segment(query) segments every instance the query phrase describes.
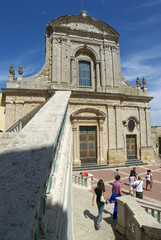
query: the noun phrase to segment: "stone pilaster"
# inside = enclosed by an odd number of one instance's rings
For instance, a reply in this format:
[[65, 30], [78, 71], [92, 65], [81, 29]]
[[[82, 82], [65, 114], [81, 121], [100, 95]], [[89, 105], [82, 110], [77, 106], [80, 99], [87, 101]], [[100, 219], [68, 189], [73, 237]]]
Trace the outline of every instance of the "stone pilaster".
[[75, 61], [75, 57], [71, 57], [71, 81], [72, 85], [76, 85], [76, 79], [75, 68], [76, 62]]
[[61, 82], [64, 83], [66, 82], [67, 73], [66, 62], [66, 39], [62, 39], [61, 42]]
[[115, 106], [116, 123], [116, 148], [119, 149], [123, 149], [123, 140], [122, 131], [123, 133], [122, 126], [122, 107], [120, 106]]
[[100, 61], [96, 61], [96, 83], [97, 81], [96, 87], [99, 91], [100, 87]]
[[147, 142], [147, 146], [150, 147], [152, 146], [151, 137], [151, 121], [150, 112], [150, 108], [146, 108], [145, 110], [146, 120], [146, 130], [147, 138], [146, 136]]
[[140, 131], [140, 143], [142, 149], [142, 147], [145, 148], [146, 146], [146, 130], [145, 115], [145, 109], [140, 107], [139, 110], [139, 117]]
[[58, 46], [57, 39], [53, 39], [53, 46], [52, 50], [53, 48], [52, 55], [52, 82], [58, 83], [56, 82], [58, 82], [57, 77], [57, 50]]
[[116, 125], [115, 120], [116, 122], [115, 115], [115, 111], [114, 106], [108, 106], [108, 136], [109, 142], [108, 140], [109, 144], [109, 150], [112, 149], [116, 149]]
[[76, 166], [81, 166], [80, 156], [79, 151], [79, 129], [77, 124], [77, 120], [73, 120], [72, 122], [73, 126], [72, 125], [73, 137], [73, 165]]
[[98, 154], [99, 154], [98, 158], [98, 162], [96, 163], [100, 164], [104, 164], [104, 158], [103, 155], [104, 157], [103, 150], [103, 144], [104, 146], [103, 141], [103, 125], [104, 121], [103, 120], [99, 120], [99, 150]]
[[113, 67], [113, 87], [117, 87], [120, 85], [120, 81], [119, 83], [120, 79], [121, 71], [120, 60], [120, 56], [119, 49], [115, 46], [112, 47], [112, 51]]
[[112, 61], [111, 50], [111, 46], [109, 45], [105, 45], [105, 63], [106, 69], [105, 67], [106, 71], [106, 81], [105, 79], [106, 85], [107, 87], [111, 87], [113, 84], [112, 85], [113, 80], [112, 67]]
[[104, 55], [104, 50], [102, 44], [100, 47], [101, 64], [101, 86], [104, 90], [105, 86], [105, 70]]

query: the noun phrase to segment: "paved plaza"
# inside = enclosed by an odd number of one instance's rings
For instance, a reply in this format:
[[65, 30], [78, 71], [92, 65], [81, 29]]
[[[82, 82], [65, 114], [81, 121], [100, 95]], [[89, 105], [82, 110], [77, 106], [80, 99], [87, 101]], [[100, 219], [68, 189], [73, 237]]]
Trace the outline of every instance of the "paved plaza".
[[[106, 192], [106, 196], [109, 198], [111, 195], [112, 183], [114, 180], [114, 173], [117, 168], [112, 168], [108, 169], [91, 171], [87, 171], [94, 175], [94, 179], [95, 181], [92, 185], [92, 190], [88, 190], [84, 188], [77, 186], [73, 186], [73, 223], [74, 229], [73, 227], [74, 240], [84, 239], [93, 240], [98, 239], [102, 240], [106, 239], [107, 240], [114, 240], [112, 239], [121, 240], [127, 239], [122, 236], [115, 230], [116, 220], [114, 221], [112, 218], [113, 208], [113, 204], [105, 205], [103, 216], [103, 220], [101, 224], [101, 229], [97, 231], [95, 228], [95, 223], [97, 216], [97, 205], [92, 206], [92, 196], [93, 190], [96, 186], [99, 179], [103, 179], [105, 184]], [[154, 165], [149, 165], [137, 166], [136, 169], [137, 174], [140, 175], [144, 183], [144, 191], [143, 195], [145, 200], [155, 202], [161, 201], [161, 164], [156, 164]], [[133, 167], [123, 167], [118, 169], [121, 177], [123, 195], [128, 194], [129, 190], [129, 182], [128, 180], [130, 171]], [[145, 178], [147, 169], [152, 169], [153, 181], [153, 185], [152, 192], [145, 190]]]

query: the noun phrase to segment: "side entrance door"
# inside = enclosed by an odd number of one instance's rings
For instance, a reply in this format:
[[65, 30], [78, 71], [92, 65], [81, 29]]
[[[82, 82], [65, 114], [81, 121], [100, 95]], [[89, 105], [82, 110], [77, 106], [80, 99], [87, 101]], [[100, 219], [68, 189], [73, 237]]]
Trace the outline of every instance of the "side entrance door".
[[97, 161], [97, 153], [96, 149], [97, 143], [97, 139], [96, 132], [97, 128], [93, 126], [80, 126], [79, 130], [80, 148], [80, 159], [82, 163], [96, 163]]
[[136, 143], [136, 135], [126, 135], [126, 147], [127, 159], [135, 159], [137, 158]]

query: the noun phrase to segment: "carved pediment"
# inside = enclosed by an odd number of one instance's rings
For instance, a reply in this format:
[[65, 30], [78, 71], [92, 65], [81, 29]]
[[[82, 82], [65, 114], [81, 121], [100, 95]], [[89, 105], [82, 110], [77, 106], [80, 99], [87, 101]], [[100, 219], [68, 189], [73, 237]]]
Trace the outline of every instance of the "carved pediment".
[[106, 36], [114, 37], [115, 38], [119, 38], [119, 34], [110, 26], [104, 22], [93, 18], [88, 16], [84, 17], [83, 17], [80, 15], [73, 15], [69, 16], [63, 16], [53, 20], [47, 26], [47, 31], [48, 31], [52, 32], [54, 29], [58, 30], [58, 29], [63, 31], [66, 32], [66, 31], [74, 33], [74, 31], [77, 35], [77, 32], [81, 31], [82, 32], [87, 32], [91, 34], [100, 34]]
[[105, 120], [106, 115], [104, 115], [106, 114], [98, 109], [90, 108], [82, 108], [80, 109], [79, 109], [72, 113], [70, 117], [71, 120], [76, 119], [87, 119], [85, 120], [90, 119]]

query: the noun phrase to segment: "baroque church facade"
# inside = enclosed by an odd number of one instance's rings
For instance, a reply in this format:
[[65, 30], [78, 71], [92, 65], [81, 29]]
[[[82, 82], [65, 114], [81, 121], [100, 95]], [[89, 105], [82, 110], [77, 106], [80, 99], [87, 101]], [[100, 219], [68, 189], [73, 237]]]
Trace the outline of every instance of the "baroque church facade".
[[154, 161], [154, 152], [152, 148], [151, 137], [150, 106], [151, 97], [149, 96], [146, 85], [145, 78], [141, 81], [137, 77], [136, 86], [130, 84], [125, 78], [121, 70], [119, 42], [119, 34], [110, 26], [106, 23], [88, 16], [86, 11], [81, 11], [80, 15], [70, 15], [62, 16], [50, 22], [46, 28], [46, 48], [45, 63], [42, 69], [36, 74], [30, 77], [24, 78], [22, 68], [20, 65], [18, 78], [16, 81], [13, 65], [11, 65], [10, 72], [7, 83], [7, 88], [3, 89], [3, 96], [5, 108], [6, 123], [5, 121], [6, 130], [16, 122], [37, 107], [42, 104], [57, 91], [65, 90], [71, 92], [68, 111], [73, 133], [73, 166], [79, 166], [85, 163], [90, 163], [116, 165], [123, 165], [127, 160], [140, 159], [145, 162], [149, 163]]

